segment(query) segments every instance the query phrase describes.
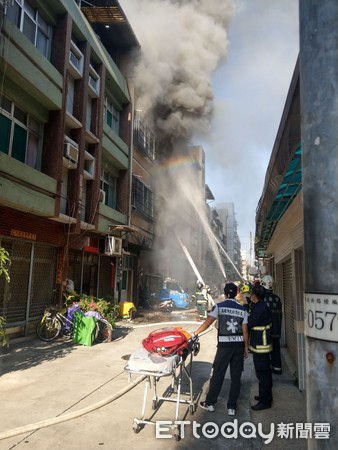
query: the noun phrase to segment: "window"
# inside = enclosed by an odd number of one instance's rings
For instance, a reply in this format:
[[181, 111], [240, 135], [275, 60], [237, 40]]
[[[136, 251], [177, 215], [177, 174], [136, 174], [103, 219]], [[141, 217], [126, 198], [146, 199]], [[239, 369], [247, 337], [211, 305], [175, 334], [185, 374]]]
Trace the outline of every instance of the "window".
[[141, 181], [137, 177], [133, 176], [132, 189], [132, 206], [139, 212], [152, 219], [154, 214], [153, 209], [153, 194], [151, 190]]
[[47, 59], [50, 55], [50, 48], [52, 29], [42, 17], [37, 9], [33, 8], [27, 0], [14, 0], [13, 5], [8, 7], [6, 15], [32, 43]]
[[114, 209], [118, 208], [117, 207], [116, 197], [117, 179], [117, 178], [107, 171], [102, 169], [101, 174], [101, 183], [100, 187], [105, 193], [105, 204], [110, 207]]
[[119, 135], [120, 119], [120, 113], [114, 106], [111, 100], [106, 97], [105, 99], [104, 110], [105, 118], [106, 122], [111, 129], [117, 134]]
[[137, 111], [135, 112], [134, 131], [134, 140], [135, 144], [140, 151], [147, 156], [152, 160], [156, 159], [155, 158], [156, 144], [155, 135], [151, 130], [141, 119], [141, 114]]
[[38, 122], [8, 99], [6, 97], [2, 97], [0, 105], [0, 151], [34, 168], [39, 170], [39, 155], [41, 136], [41, 124]]
[[67, 112], [68, 112], [72, 115], [73, 115], [74, 109], [75, 86], [75, 80], [70, 76], [69, 75], [67, 82], [67, 89], [66, 108]]
[[82, 78], [83, 72], [84, 58], [82, 53], [78, 47], [76, 45], [72, 39], [71, 43], [70, 56], [69, 54], [70, 69], [72, 76], [76, 79]]
[[122, 269], [125, 270], [136, 270], [137, 265], [135, 256], [123, 255], [122, 264]]
[[89, 77], [88, 84], [90, 89], [89, 90], [89, 95], [91, 95], [93, 97], [97, 97], [99, 96], [100, 82], [100, 78], [96, 71], [95, 70], [91, 64], [89, 67]]

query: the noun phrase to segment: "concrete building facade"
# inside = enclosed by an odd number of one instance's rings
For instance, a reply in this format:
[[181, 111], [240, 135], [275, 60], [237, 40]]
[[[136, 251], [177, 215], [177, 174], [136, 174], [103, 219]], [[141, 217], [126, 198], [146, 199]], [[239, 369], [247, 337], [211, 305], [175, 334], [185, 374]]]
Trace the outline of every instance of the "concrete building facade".
[[[1, 185], [0, 193], [1, 213], [0, 234], [1, 244], [11, 256], [11, 284], [0, 280], [0, 314], [6, 316], [8, 326], [17, 334], [28, 333], [34, 321], [49, 303], [62, 301], [62, 292], [67, 279], [72, 279], [77, 292], [100, 297], [108, 295], [115, 299], [122, 290], [132, 289], [132, 283], [127, 279], [136, 266], [132, 255], [122, 253], [130, 221], [131, 172], [133, 124], [131, 120], [133, 108], [127, 80], [122, 73], [123, 63], [132, 49], [138, 48], [139, 44], [122, 10], [116, 1], [83, 3], [82, 10], [75, 1], [15, 1], [0, 8], [0, 44], [3, 57], [1, 61], [0, 149]], [[96, 17], [95, 5], [101, 5], [102, 17]]]
[[[225, 236], [226, 247], [225, 249], [228, 256], [228, 260], [225, 267], [227, 276], [227, 279], [235, 281], [239, 279], [238, 271], [241, 275], [242, 268], [241, 253], [241, 245], [237, 230], [237, 222], [235, 212], [235, 207], [234, 203], [229, 202], [227, 203], [216, 203], [215, 207], [218, 213], [220, 219], [222, 223]], [[229, 258], [232, 262], [232, 265], [229, 260]], [[232, 266], [234, 265], [236, 269]]]

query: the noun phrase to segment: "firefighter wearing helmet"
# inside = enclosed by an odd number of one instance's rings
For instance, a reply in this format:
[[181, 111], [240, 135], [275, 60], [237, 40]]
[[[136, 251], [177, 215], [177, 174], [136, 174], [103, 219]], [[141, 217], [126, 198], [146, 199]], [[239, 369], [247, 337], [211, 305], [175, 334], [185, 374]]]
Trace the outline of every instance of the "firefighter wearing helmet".
[[274, 281], [272, 275], [266, 275], [261, 279], [261, 284], [266, 290], [264, 301], [270, 308], [272, 315], [272, 342], [273, 348], [271, 354], [270, 353], [271, 359], [272, 372], [276, 374], [281, 374], [282, 372], [281, 356], [280, 347], [281, 328], [282, 320], [282, 304], [281, 300], [279, 296], [273, 292], [273, 285]]
[[243, 298], [244, 298], [244, 304], [248, 305], [249, 310], [250, 308], [250, 304], [251, 302], [250, 297], [251, 287], [248, 285], [250, 284], [244, 284], [241, 289], [241, 293]]

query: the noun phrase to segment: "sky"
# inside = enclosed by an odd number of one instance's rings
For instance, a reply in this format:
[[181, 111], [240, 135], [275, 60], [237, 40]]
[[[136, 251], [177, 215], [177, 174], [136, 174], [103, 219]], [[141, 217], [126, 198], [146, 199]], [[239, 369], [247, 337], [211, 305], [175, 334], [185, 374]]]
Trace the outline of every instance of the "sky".
[[238, 225], [238, 230], [243, 250], [250, 251], [250, 231], [254, 241], [255, 227], [255, 213], [263, 188], [265, 175], [281, 118], [299, 49], [298, 0], [235, 0], [236, 10], [233, 17], [228, 36], [229, 41], [227, 58], [212, 75], [212, 81], [215, 94], [215, 111], [210, 132], [205, 140], [206, 160], [206, 181], [213, 193], [216, 202], [230, 201], [234, 202]]
[[263, 188], [265, 175], [289, 88], [299, 49], [298, 20], [298, 0], [119, 0], [141, 45], [143, 55], [135, 71], [136, 84], [140, 85], [138, 109], [149, 111], [148, 119], [165, 138], [175, 147], [182, 139], [194, 145], [202, 145], [206, 155], [206, 182], [216, 199], [209, 206], [225, 202], [234, 202], [242, 249], [249, 253], [251, 232], [253, 245], [255, 230], [255, 212]]

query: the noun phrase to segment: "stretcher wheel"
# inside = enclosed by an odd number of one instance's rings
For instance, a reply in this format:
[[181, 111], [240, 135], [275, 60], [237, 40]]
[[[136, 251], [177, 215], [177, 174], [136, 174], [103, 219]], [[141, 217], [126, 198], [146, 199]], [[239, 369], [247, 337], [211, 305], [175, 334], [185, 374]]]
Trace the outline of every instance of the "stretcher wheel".
[[157, 407], [157, 400], [153, 399], [152, 404], [152, 408], [154, 411]]
[[134, 422], [133, 425], [132, 430], [133, 428], [134, 433], [136, 433], [136, 434], [140, 432], [142, 428], [142, 425], [139, 424]]
[[195, 404], [190, 404], [189, 407], [189, 411], [190, 415], [193, 415], [195, 412], [196, 411]]
[[197, 356], [200, 350], [200, 343], [198, 342], [196, 342], [195, 345], [193, 352], [193, 355], [196, 356]]
[[179, 441], [181, 438], [180, 433], [180, 429], [177, 427], [174, 428], [173, 436], [176, 441]]

